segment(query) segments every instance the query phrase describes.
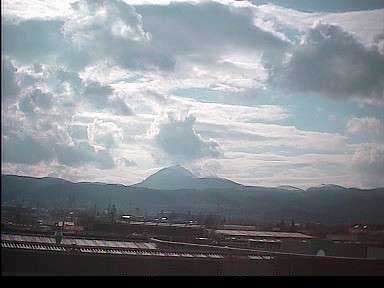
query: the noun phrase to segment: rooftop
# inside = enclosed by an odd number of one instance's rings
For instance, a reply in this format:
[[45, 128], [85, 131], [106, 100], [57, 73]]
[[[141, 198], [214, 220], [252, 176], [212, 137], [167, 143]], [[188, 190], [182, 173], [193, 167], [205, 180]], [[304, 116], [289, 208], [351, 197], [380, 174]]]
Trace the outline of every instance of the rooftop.
[[152, 222], [136, 221], [132, 221], [128, 224], [131, 225], [141, 225], [154, 226], [158, 226], [175, 227], [179, 227], [196, 228], [200, 228], [204, 227], [202, 225], [185, 223], [185, 224], [170, 223], [160, 222]]
[[257, 231], [235, 230], [216, 230], [215, 233], [218, 234], [232, 236], [240, 236], [253, 237], [274, 238], [290, 238], [309, 239], [314, 238], [314, 237], [300, 233], [294, 232], [277, 232]]
[[[216, 252], [190, 251], [187, 249], [179, 249], [172, 251], [158, 249], [155, 243], [131, 242], [100, 240], [76, 239], [64, 239], [60, 244], [56, 244], [54, 238], [50, 237], [32, 236], [1, 234], [1, 248], [10, 249], [18, 249], [49, 252], [60, 253], [70, 253], [74, 250], [72, 244], [76, 244], [76, 252], [85, 255], [91, 254], [96, 255], [134, 256], [170, 257], [199, 258], [210, 258], [221, 259], [227, 257], [224, 255]], [[258, 253], [251, 253], [248, 255], [239, 255], [236, 257], [247, 258], [253, 260], [269, 260], [275, 257], [268, 255], [258, 255]]]
[[[79, 239], [78, 239], [64, 238], [61, 242], [62, 245], [74, 245], [88, 247], [101, 247], [120, 248], [137, 249], [156, 250], [157, 248], [155, 243], [135, 242], [116, 241], [104, 240]], [[35, 243], [56, 244], [55, 238], [51, 237], [33, 236], [17, 235], [5, 234], [1, 234], [1, 241], [10, 241], [24, 243]]]

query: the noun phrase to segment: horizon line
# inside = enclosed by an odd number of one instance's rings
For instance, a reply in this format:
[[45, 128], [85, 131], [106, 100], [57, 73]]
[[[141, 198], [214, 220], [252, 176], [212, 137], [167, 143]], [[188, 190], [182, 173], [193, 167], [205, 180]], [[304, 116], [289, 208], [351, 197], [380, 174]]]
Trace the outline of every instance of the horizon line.
[[[301, 188], [296, 186], [285, 184], [283, 184], [276, 186], [249, 185], [242, 184], [226, 178], [216, 177], [194, 177], [199, 179], [210, 178], [222, 179], [232, 181], [244, 187], [255, 187], [270, 188], [277, 189], [282, 188], [280, 189], [289, 190], [280, 187], [287, 186], [299, 189], [303, 191], [306, 191], [312, 188], [320, 188], [323, 186], [338, 186], [345, 189], [373, 190], [380, 189], [384, 188], [380, 186], [371, 188], [367, 188], [353, 187], [355, 186], [348, 187], [341, 185], [333, 183], [322, 184], [315, 186], [310, 186], [307, 188]], [[113, 183], [109, 182], [91, 181], [79, 181], [69, 180], [61, 177], [45, 176], [38, 176], [40, 177], [28, 175], [12, 174], [7, 174], [1, 173], [1, 176], [8, 176], [25, 177], [39, 179], [50, 178], [63, 180], [74, 184], [89, 183], [97, 184], [112, 185], [121, 185], [127, 187], [131, 187], [141, 183], [149, 177], [153, 176], [156, 172], [149, 176], [140, 182], [132, 184], [126, 184], [114, 182]], [[139, 188], [143, 188], [153, 190], [170, 190], [168, 189], [158, 189], [143, 187], [136, 187]], [[173, 190], [183, 190], [181, 189], [170, 189]]]

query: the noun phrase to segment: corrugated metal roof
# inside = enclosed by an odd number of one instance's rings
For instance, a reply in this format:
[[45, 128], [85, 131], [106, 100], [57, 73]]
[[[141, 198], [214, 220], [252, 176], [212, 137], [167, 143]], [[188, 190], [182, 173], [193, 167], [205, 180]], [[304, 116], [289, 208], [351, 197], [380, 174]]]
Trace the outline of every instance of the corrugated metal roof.
[[42, 244], [43, 245], [29, 243], [17, 242], [2, 242], [1, 245], [2, 248], [22, 249], [36, 250], [53, 251], [65, 251], [67, 250], [63, 247], [60, 247], [52, 245], [48, 245]]
[[[100, 247], [123, 248], [139, 249], [154, 250], [158, 249], [155, 243], [135, 242], [116, 241], [102, 240], [78, 239], [64, 238], [60, 244], [67, 245], [71, 245], [75, 244], [78, 246], [93, 246]], [[1, 241], [11, 241], [25, 243], [37, 243], [54, 244], [56, 243], [54, 238], [50, 237], [33, 236], [17, 235], [5, 234], [1, 234]]]
[[216, 254], [208, 254], [208, 257], [213, 258], [224, 258], [224, 256]]
[[267, 255], [265, 256], [255, 255], [251, 255], [247, 257], [250, 259], [255, 260], [270, 260], [274, 258], [275, 257]]
[[195, 257], [191, 254], [187, 253], [182, 253], [181, 256], [184, 257]]
[[308, 239], [311, 238], [315, 238], [301, 233], [293, 232], [277, 232], [257, 231], [233, 230], [216, 230], [215, 233], [224, 235], [233, 236], [240, 236], [255, 237], [259, 237], [280, 238], [304, 238]]
[[[226, 257], [220, 254], [208, 253], [202, 253], [170, 252], [150, 250], [141, 250], [137, 249], [131, 250], [127, 250], [111, 249], [104, 247], [79, 247], [78, 252], [86, 254], [102, 254], [119, 255], [142, 256], [169, 257], [200, 258], [207, 258], [222, 259]], [[42, 244], [22, 242], [1, 242], [1, 247], [3, 248], [36, 250], [58, 252], [68, 252], [72, 251], [71, 247], [64, 247], [52, 244], [48, 244], [46, 243]], [[250, 259], [271, 259], [271, 256], [249, 256]]]

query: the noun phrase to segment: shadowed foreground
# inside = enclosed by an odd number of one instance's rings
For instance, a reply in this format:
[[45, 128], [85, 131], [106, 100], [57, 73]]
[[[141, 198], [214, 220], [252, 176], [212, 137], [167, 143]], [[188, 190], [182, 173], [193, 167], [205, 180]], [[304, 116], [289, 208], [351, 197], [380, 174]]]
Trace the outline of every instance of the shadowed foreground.
[[2, 248], [2, 275], [155, 275], [210, 275], [214, 276], [239, 275], [258, 276], [297, 275], [384, 275], [384, 260], [355, 259], [324, 257], [299, 257], [283, 256], [267, 258], [255, 256], [225, 255], [215, 259], [203, 254], [186, 256], [185, 250], [177, 253], [148, 253], [136, 251], [135, 255], [100, 255], [101, 250], [94, 253], [82, 253], [78, 251], [64, 252], [52, 252]]

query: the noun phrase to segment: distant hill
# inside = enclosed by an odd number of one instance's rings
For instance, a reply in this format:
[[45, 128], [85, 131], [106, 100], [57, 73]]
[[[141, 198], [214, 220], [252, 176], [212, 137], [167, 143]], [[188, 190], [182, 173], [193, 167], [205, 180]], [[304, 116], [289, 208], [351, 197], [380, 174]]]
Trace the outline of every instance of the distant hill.
[[300, 188], [288, 185], [283, 185], [276, 187], [278, 188], [291, 191], [296, 191], [303, 192], [304, 190]]
[[[98, 209], [106, 209], [109, 204], [115, 204], [119, 211], [127, 212], [138, 207], [142, 212], [151, 213], [157, 213], [162, 210], [178, 212], [207, 213], [218, 213], [230, 218], [244, 218], [259, 221], [279, 221], [283, 219], [293, 219], [297, 221], [313, 221], [331, 224], [352, 223], [382, 223], [384, 218], [384, 188], [370, 189], [345, 188], [340, 186], [326, 185], [310, 188], [305, 191], [294, 187], [279, 187], [275, 188], [235, 185], [231, 188], [185, 189], [150, 189], [144, 187], [97, 183], [75, 183], [61, 179], [51, 178], [38, 178], [10, 175], [2, 175], [1, 188], [2, 204], [22, 203], [26, 206], [54, 208], [71, 207], [85, 207], [92, 208], [96, 205]], [[196, 187], [207, 187], [208, 180], [217, 178], [193, 178], [188, 170], [178, 169], [161, 169], [155, 178], [148, 177], [143, 183], [149, 179], [158, 185], [157, 180], [170, 175], [192, 180]], [[226, 183], [225, 179], [218, 179], [219, 184]], [[177, 183], [168, 188], [175, 188]], [[203, 183], [199, 186], [199, 180]]]
[[327, 191], [346, 191], [349, 189], [347, 188], [339, 185], [331, 184], [321, 184], [323, 185], [308, 188], [306, 191], [310, 192]]
[[179, 165], [166, 168], [160, 170], [154, 174], [150, 176], [140, 183], [134, 185], [132, 186], [141, 187], [152, 189], [165, 190], [192, 189], [198, 190], [211, 189], [231, 189], [241, 187], [242, 185], [227, 179], [219, 178], [198, 178], [193, 175], [190, 171]]

